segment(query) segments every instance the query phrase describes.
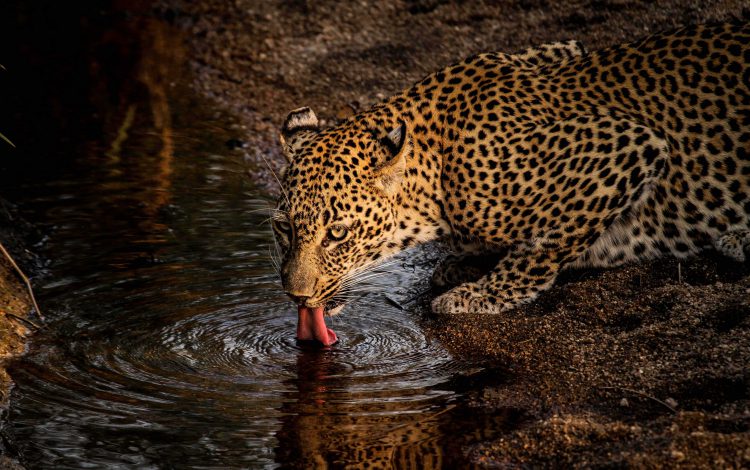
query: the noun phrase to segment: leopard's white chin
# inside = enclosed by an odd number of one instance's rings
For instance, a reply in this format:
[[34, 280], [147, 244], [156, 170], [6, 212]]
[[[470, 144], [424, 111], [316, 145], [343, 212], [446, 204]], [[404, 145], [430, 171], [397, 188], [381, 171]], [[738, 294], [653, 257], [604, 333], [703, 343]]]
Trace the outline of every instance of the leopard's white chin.
[[345, 303], [342, 303], [330, 308], [326, 308], [326, 314], [330, 315], [331, 316], [339, 314], [345, 306]]

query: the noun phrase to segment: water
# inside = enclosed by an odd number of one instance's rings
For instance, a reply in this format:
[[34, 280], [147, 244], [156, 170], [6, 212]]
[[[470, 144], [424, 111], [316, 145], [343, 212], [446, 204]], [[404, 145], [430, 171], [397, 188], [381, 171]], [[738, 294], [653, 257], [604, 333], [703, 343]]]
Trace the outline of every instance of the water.
[[[271, 237], [264, 210], [272, 201], [247, 178], [242, 151], [230, 150], [224, 142], [234, 136], [230, 123], [185, 96], [170, 102], [172, 118], [168, 125], [141, 109], [98, 139], [77, 147], [73, 162], [49, 177], [43, 173], [7, 188], [23, 205], [29, 216], [52, 232], [44, 254], [53, 261], [38, 294], [49, 318], [49, 326], [35, 337], [29, 354], [13, 364], [11, 371], [15, 383], [7, 430], [23, 462], [31, 468], [308, 468], [382, 462], [404, 468], [466, 466], [466, 446], [507, 429], [514, 420], [506, 410], [488, 413], [467, 406], [464, 377], [482, 368], [456, 358], [424, 333], [418, 312], [399, 310], [376, 292], [350, 304], [332, 325], [342, 341], [330, 350], [306, 349], [295, 344], [296, 310], [283, 294], [269, 258]], [[400, 268], [384, 281], [395, 299], [407, 299], [420, 289], [430, 264], [406, 256]]]

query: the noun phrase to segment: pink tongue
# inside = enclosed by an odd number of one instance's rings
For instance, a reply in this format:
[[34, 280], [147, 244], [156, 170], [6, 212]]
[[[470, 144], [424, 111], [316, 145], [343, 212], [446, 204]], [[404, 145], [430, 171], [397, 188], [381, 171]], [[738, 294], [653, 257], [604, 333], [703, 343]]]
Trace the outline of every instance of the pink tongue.
[[316, 340], [320, 342], [325, 346], [329, 346], [337, 342], [337, 336], [331, 329], [327, 328], [324, 319], [324, 307], [312, 308], [301, 306], [298, 309], [298, 317], [297, 340]]

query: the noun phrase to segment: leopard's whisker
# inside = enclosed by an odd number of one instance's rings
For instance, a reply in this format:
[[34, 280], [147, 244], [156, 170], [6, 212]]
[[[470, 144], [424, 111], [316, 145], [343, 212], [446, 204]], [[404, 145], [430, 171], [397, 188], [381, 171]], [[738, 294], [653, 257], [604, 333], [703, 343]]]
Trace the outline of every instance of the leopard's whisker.
[[280, 277], [280, 271], [278, 263], [271, 251], [271, 246], [269, 243], [268, 247], [269, 257], [275, 272], [278, 277]]
[[269, 254], [271, 258], [273, 264], [278, 277], [281, 281], [281, 260], [282, 258], [278, 241], [275, 233], [272, 228], [271, 232], [274, 244], [276, 254], [275, 257], [271, 251], [269, 244]]
[[287, 193], [277, 174], [273, 169], [268, 161], [262, 152], [258, 151], [257, 154], [261, 157], [279, 186], [279, 188], [287, 203], [291, 208], [291, 204]]
[[249, 214], [261, 212], [265, 212], [263, 211], [269, 212], [280, 211], [280, 209], [276, 208], [273, 207], [269, 205], [268, 207], [263, 208], [253, 209], [245, 211], [245, 213]]
[[398, 274], [400, 271], [377, 271], [375, 272], [367, 272], [355, 277], [349, 278], [343, 282], [350, 283], [357, 283], [366, 280]]
[[363, 279], [352, 280], [348, 282], [340, 284], [342, 288], [356, 286], [360, 285], [381, 286], [381, 287], [388, 284], [384, 282], [376, 282], [381, 278], [385, 276], [378, 276], [374, 275]]
[[368, 263], [356, 269], [349, 272], [342, 276], [342, 281], [359, 276], [376, 269], [390, 267], [399, 262], [395, 259], [385, 260], [386, 261], [376, 260]]

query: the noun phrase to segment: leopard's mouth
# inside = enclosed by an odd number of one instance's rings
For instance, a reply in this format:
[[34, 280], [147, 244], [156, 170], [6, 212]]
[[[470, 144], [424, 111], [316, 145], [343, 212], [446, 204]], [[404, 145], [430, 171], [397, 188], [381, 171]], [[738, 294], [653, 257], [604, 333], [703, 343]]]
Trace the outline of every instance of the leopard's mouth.
[[326, 347], [330, 346], [338, 342], [338, 338], [335, 332], [326, 326], [325, 321], [325, 315], [331, 316], [338, 314], [346, 306], [344, 302], [334, 298], [327, 301], [324, 305], [316, 307], [309, 307], [302, 304], [298, 305], [298, 316], [297, 341], [315, 341], [320, 343]]

